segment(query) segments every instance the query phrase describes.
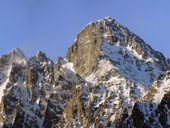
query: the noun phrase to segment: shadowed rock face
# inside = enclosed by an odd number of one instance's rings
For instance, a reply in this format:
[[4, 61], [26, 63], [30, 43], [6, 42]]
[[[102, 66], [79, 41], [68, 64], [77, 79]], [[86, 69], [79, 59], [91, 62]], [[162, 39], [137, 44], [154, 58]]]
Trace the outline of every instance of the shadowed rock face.
[[159, 128], [163, 127], [168, 128], [170, 127], [170, 80], [169, 61], [164, 57], [162, 53], [157, 52], [148, 45], [138, 36], [134, 34], [128, 29], [118, 23], [113, 19], [107, 16], [106, 18], [90, 23], [82, 29], [76, 38], [73, 44], [68, 50], [66, 58], [59, 57], [55, 63], [50, 59], [41, 51], [27, 60], [20, 49], [15, 49], [8, 54], [0, 57], [0, 127], [4, 127], [25, 128], [29, 127], [34, 128], [65, 128], [79, 127], [104, 128], [148, 128], [152, 127]]

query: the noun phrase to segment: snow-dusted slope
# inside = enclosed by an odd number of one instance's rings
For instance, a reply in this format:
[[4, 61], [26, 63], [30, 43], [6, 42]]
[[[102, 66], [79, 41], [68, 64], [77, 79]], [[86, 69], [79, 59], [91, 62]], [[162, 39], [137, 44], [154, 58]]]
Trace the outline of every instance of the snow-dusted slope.
[[110, 61], [114, 63], [113, 65], [118, 68], [118, 72], [119, 72], [124, 75], [125, 75], [126, 78], [136, 83], [139, 83], [143, 85], [147, 88], [156, 77], [162, 72], [160, 68], [155, 64], [158, 59], [158, 58], [153, 57], [143, 58], [141, 54], [136, 53], [136, 51], [131, 48], [133, 47], [128, 45], [125, 47], [126, 46], [121, 46], [115, 43], [113, 45], [109, 44], [109, 42], [104, 39], [104, 40], [103, 44], [101, 48], [104, 53], [109, 57]]

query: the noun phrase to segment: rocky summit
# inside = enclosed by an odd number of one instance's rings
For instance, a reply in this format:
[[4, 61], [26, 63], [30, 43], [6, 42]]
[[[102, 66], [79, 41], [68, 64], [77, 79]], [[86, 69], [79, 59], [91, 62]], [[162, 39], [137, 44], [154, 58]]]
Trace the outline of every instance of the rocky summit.
[[165, 58], [163, 54], [153, 49], [138, 36], [133, 33], [127, 28], [118, 23], [110, 17], [109, 17], [87, 24], [78, 34], [74, 41], [73, 45], [69, 48], [65, 58], [60, 57], [54, 62], [41, 51], [29, 59], [26, 58], [21, 50], [17, 48], [7, 54], [0, 57], [0, 127], [5, 128], [170, 128], [170, 63], [169, 59]]

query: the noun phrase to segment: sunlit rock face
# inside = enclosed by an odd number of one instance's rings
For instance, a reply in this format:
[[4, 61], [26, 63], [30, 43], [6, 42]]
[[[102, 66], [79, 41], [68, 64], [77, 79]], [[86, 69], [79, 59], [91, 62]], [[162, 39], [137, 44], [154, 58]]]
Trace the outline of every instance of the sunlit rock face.
[[54, 62], [46, 56], [46, 54], [41, 51], [27, 60], [20, 49], [15, 49], [6, 55], [0, 56], [0, 127], [15, 128], [25, 128], [29, 127], [34, 128], [54, 128], [63, 127], [104, 128], [147, 128], [154, 127], [159, 128], [163, 127], [167, 128], [170, 127], [170, 102], [169, 98], [170, 86], [170, 70], [169, 61], [164, 57], [162, 53], [155, 51], [138, 36], [133, 33], [127, 28], [118, 23], [113, 19], [107, 16], [106, 18], [92, 22], [85, 26], [78, 34], [73, 44], [67, 51], [66, 58], [60, 57]]

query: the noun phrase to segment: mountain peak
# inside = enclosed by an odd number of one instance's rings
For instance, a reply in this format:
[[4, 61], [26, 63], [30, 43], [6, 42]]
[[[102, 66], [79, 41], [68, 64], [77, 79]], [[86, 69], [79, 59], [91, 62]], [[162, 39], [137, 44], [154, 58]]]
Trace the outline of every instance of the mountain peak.
[[47, 58], [46, 54], [44, 52], [40, 51], [38, 51], [36, 55], [37, 58]]
[[38, 51], [35, 55], [30, 58], [30, 60], [31, 60], [35, 61], [39, 63], [39, 62], [43, 63], [41, 62], [45, 62], [51, 59], [47, 58], [46, 54], [44, 52], [40, 51]]
[[14, 48], [14, 49], [10, 51], [10, 53], [15, 52], [22, 52], [20, 48]]
[[106, 17], [102, 20], [106, 20], [110, 22], [115, 22], [116, 20], [109, 16]]
[[[87, 25], [84, 29], [81, 30], [76, 39], [73, 45], [68, 49], [67, 56], [67, 61], [72, 62], [77, 73], [83, 77], [87, 76], [94, 72], [99, 68], [100, 60], [107, 58], [114, 67], [118, 68], [120, 73], [124, 76], [133, 81], [137, 81], [143, 85], [150, 85], [151, 81], [160, 73], [165, 70], [169, 68], [169, 67], [165, 58], [161, 53], [157, 52], [153, 49], [147, 44], [138, 36], [133, 33], [128, 29], [118, 23], [114, 23], [116, 21], [109, 17], [97, 21]], [[143, 67], [144, 64], [148, 65], [145, 67]], [[133, 71], [136, 66], [135, 73]], [[128, 75], [130, 71], [132, 74]], [[147, 79], [144, 78], [148, 75]], [[135, 76], [134, 74], [139, 74]]]
[[113, 20], [114, 19], [109, 16], [107, 16], [103, 19]]
[[25, 64], [26, 60], [26, 58], [22, 51], [20, 50], [22, 49], [16, 48], [12, 50], [7, 54], [0, 57], [2, 58], [0, 58], [2, 63], [10, 64], [17, 63], [21, 63]]
[[21, 59], [25, 58], [25, 56], [21, 49], [20, 48], [16, 48], [12, 50], [9, 52], [9, 55], [20, 57]]

